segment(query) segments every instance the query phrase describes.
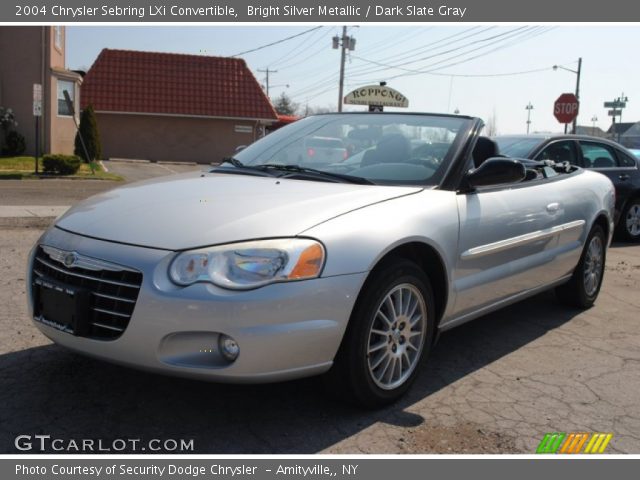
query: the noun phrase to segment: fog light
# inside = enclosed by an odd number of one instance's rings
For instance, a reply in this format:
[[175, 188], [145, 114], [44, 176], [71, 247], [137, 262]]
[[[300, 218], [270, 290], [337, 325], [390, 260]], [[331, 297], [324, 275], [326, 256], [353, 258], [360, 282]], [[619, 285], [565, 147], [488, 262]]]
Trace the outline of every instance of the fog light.
[[239, 347], [236, 341], [232, 338], [224, 334], [221, 334], [219, 340], [219, 345], [220, 351], [224, 358], [231, 362], [235, 361], [239, 354]]

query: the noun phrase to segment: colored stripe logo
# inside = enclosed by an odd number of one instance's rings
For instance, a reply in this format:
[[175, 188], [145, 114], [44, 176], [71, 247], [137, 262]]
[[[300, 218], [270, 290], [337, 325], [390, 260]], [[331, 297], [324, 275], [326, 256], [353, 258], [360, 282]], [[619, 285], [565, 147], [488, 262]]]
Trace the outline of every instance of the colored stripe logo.
[[613, 436], [612, 433], [575, 433], [553, 432], [555, 433], [546, 433], [536, 450], [536, 454], [576, 454], [580, 453], [589, 454], [603, 454]]

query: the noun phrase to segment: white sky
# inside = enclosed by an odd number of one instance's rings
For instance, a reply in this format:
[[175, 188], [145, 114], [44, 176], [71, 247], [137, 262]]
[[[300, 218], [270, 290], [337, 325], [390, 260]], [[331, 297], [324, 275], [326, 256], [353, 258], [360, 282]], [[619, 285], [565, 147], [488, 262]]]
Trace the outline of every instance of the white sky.
[[[640, 26], [456, 25], [384, 26], [349, 27], [349, 34], [356, 38], [356, 47], [346, 62], [345, 94], [356, 87], [385, 80], [410, 99], [409, 111], [452, 112], [457, 108], [461, 113], [486, 119], [494, 113], [499, 133], [522, 133], [526, 130], [527, 104], [532, 102], [531, 131], [561, 131], [563, 127], [553, 117], [553, 102], [562, 92], [575, 92], [576, 74], [563, 70], [553, 71], [552, 66], [557, 64], [576, 71], [579, 56], [583, 59], [580, 92], [581, 101], [579, 124], [592, 126], [592, 117], [597, 116], [596, 125], [606, 130], [612, 122], [602, 104], [624, 94], [629, 99], [622, 121], [640, 121]], [[227, 56], [264, 45], [307, 30], [317, 25], [275, 26], [197, 26], [67, 27], [67, 66], [73, 69], [90, 67], [102, 48], [112, 48]], [[256, 70], [268, 68], [278, 71], [271, 75], [271, 98], [285, 90], [297, 103], [337, 109], [338, 91], [339, 51], [331, 49], [331, 37], [342, 31], [339, 25], [327, 25], [305, 35], [242, 56], [260, 81], [264, 83], [264, 74]], [[539, 69], [543, 71], [518, 75], [482, 77], [466, 77], [450, 75], [493, 75]], [[409, 71], [379, 65], [395, 66], [404, 63], [401, 68], [432, 72], [391, 78]]]

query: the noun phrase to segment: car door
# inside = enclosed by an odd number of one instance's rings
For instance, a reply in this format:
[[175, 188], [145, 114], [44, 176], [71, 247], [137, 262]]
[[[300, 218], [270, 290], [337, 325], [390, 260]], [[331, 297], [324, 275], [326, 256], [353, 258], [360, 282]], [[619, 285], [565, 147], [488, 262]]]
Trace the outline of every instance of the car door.
[[582, 163], [584, 168], [588, 168], [603, 174], [607, 176], [614, 184], [616, 191], [615, 218], [617, 222], [621, 211], [629, 197], [634, 192], [634, 187], [632, 177], [636, 173], [637, 169], [636, 162], [632, 159], [617, 153], [615, 148], [601, 142], [581, 140], [579, 142], [582, 155]]
[[576, 266], [580, 245], [579, 239], [583, 232], [584, 226], [579, 207], [580, 195], [565, 186], [563, 176], [554, 175], [549, 168], [549, 177], [490, 188], [480, 188], [473, 192], [458, 195], [457, 200], [460, 223], [459, 248], [453, 282], [456, 293], [455, 316], [459, 318], [522, 293], [551, 283], [566, 276]]

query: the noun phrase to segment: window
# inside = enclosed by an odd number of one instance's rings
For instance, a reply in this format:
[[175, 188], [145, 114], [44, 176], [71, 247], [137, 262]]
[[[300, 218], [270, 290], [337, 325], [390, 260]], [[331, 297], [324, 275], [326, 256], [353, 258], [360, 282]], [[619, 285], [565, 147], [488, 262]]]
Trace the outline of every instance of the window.
[[499, 152], [504, 155], [514, 158], [528, 158], [528, 156], [540, 143], [540, 139], [535, 137], [531, 138], [523, 137], [498, 136], [498, 137], [493, 138], [497, 143], [499, 147]]
[[583, 158], [585, 168], [611, 168], [617, 166], [616, 158], [612, 150], [608, 147], [602, 144], [587, 142], [580, 142]]
[[74, 82], [63, 80], [57, 79], [57, 84], [58, 115], [63, 116], [72, 116], [72, 110], [68, 106], [65, 100], [64, 91], [66, 90], [68, 93], [72, 103], [73, 110], [75, 110], [75, 86]]
[[551, 160], [555, 162], [562, 162], [567, 161], [571, 164], [577, 164], [577, 154], [574, 141], [558, 141], [552, 143], [536, 156], [535, 160]]
[[616, 154], [618, 159], [618, 166], [623, 167], [636, 167], [637, 163], [635, 159], [631, 156], [619, 150], [616, 150]]
[[63, 27], [61, 26], [54, 26], [54, 44], [57, 49], [61, 51], [62, 51], [63, 35], [62, 31]]

